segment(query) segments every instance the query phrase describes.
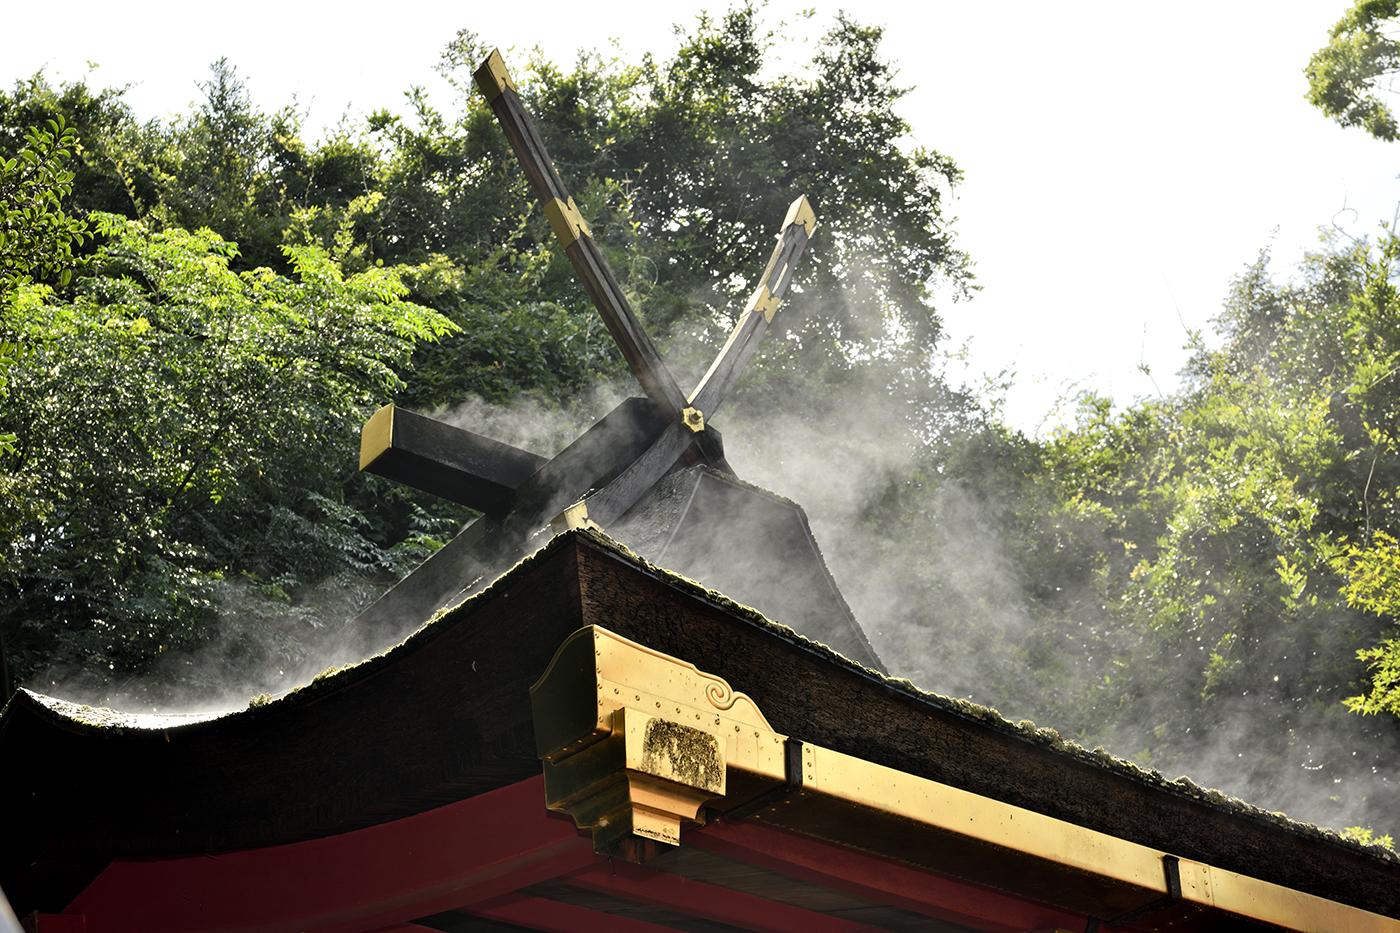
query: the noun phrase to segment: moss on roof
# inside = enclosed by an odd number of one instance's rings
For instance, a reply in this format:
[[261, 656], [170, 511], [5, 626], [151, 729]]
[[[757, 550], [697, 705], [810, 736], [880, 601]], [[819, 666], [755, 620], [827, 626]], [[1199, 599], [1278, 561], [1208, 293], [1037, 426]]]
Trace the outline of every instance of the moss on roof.
[[1171, 781], [1156, 769], [1145, 769], [1132, 760], [1113, 755], [1100, 746], [1091, 750], [1061, 736], [1057, 729], [1037, 727], [1030, 719], [1012, 723], [994, 708], [924, 690], [907, 679], [885, 675], [860, 664], [782, 624], [767, 619], [761, 613], [699, 583], [645, 561], [603, 533], [591, 530], [579, 532], [677, 587], [715, 603], [734, 615], [740, 616], [837, 663], [883, 683], [888, 688], [1010, 736], [1038, 745], [1092, 766], [1114, 772], [1135, 781], [1250, 820], [1276, 826], [1301, 837], [1318, 839], [1400, 866], [1400, 854], [1378, 843], [1364, 843], [1331, 829], [1291, 819], [1284, 813], [1265, 810], [1215, 789], [1205, 788], [1183, 775]]
[[1214, 789], [1203, 788], [1185, 775], [1171, 781], [1155, 769], [1147, 769], [1098, 747], [1091, 750], [1064, 738], [1054, 729], [1038, 727], [1028, 719], [1013, 723], [991, 707], [923, 690], [907, 679], [888, 676], [862, 665], [825, 646], [700, 583], [647, 561], [597, 528], [564, 531], [513, 566], [485, 588], [454, 607], [440, 611], [401, 642], [361, 662], [327, 668], [309, 682], [277, 697], [254, 696], [246, 709], [202, 714], [136, 714], [72, 703], [25, 690], [19, 691], [6, 708], [23, 698], [66, 728], [117, 736], [129, 732], [156, 733], [198, 728], [233, 719], [252, 721], [261, 716], [274, 715], [286, 704], [299, 704], [340, 690], [399, 658], [427, 646], [458, 617], [464, 617], [483, 601], [489, 600], [518, 569], [548, 557], [571, 536], [582, 537], [680, 591], [702, 599], [781, 638], [884, 685], [888, 689], [993, 730], [1170, 794], [1180, 796], [1247, 820], [1274, 826], [1299, 837], [1318, 840], [1400, 866], [1400, 855], [1378, 843], [1367, 844], [1329, 829], [1290, 819], [1284, 813], [1268, 811]]

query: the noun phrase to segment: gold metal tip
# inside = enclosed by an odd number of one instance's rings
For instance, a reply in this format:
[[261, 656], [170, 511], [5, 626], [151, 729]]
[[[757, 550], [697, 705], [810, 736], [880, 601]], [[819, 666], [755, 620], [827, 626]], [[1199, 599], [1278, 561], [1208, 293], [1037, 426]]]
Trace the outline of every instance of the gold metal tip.
[[683, 424], [693, 433], [699, 433], [704, 431], [704, 420], [703, 413], [699, 410], [693, 407], [689, 407], [682, 410], [681, 414]]
[[363, 470], [392, 446], [394, 407], [391, 403], [383, 407], [374, 413], [363, 426], [362, 433], [359, 469]]
[[494, 49], [482, 63], [474, 74], [475, 80], [488, 103], [494, 101], [505, 88], [517, 89], [498, 49]]
[[556, 535], [569, 530], [584, 529], [590, 529], [601, 530], [600, 526], [588, 518], [587, 507], [585, 501], [579, 501], [565, 509], [551, 521], [551, 529]]
[[591, 236], [591, 232], [571, 196], [567, 203], [557, 198], [543, 204], [545, 213], [562, 246], [566, 248], [583, 236]]
[[783, 225], [784, 229], [793, 224], [801, 224], [806, 230], [809, 237], [814, 233], [817, 225], [817, 219], [814, 211], [804, 194], [791, 204]]

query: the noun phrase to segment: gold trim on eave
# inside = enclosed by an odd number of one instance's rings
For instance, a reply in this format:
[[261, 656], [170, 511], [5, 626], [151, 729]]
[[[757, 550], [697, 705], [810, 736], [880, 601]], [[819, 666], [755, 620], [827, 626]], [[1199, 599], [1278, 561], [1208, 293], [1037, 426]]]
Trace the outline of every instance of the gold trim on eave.
[[506, 65], [498, 49], [494, 49], [474, 73], [474, 77], [483, 95], [488, 103], [494, 101], [507, 87], [516, 90]]
[[[567, 637], [531, 694], [547, 787], [555, 789], [548, 805], [571, 812], [579, 826], [592, 826], [598, 852], [629, 834], [681, 844], [680, 825], [701, 819], [699, 807], [705, 800], [722, 811], [746, 803], [725, 796], [731, 789], [710, 779], [710, 762], [747, 774], [749, 786], [775, 787], [786, 780], [791, 790], [782, 802], [753, 813], [752, 818], [784, 830], [863, 848], [877, 854], [922, 865], [921, 851], [936, 861], [954, 859], [952, 866], [923, 866], [983, 884], [999, 863], [1039, 883], [1040, 901], [1091, 916], [1113, 916], [1156, 905], [1175, 894], [1165, 869], [1170, 853], [812, 744], [801, 743], [800, 778], [786, 770], [788, 736], [774, 733], [754, 701], [715, 675], [594, 625]], [[1214, 924], [1232, 915], [1307, 933], [1400, 933], [1400, 920], [1185, 858], [1177, 858], [1181, 905], [1205, 913]], [[663, 746], [695, 752], [647, 763], [647, 752]], [[921, 827], [928, 849], [904, 828]], [[960, 868], [958, 851], [977, 856]]]
[[572, 197], [566, 202], [556, 198], [543, 203], [543, 209], [552, 227], [562, 246], [566, 248], [583, 236], [591, 236], [591, 231], [581, 215]]

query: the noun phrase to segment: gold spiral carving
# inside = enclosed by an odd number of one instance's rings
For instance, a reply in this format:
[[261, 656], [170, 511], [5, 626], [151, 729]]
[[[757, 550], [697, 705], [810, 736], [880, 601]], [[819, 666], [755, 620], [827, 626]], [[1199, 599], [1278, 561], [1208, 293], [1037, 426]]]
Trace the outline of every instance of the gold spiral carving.
[[716, 708], [723, 711], [729, 711], [742, 694], [735, 693], [727, 683], [721, 680], [712, 680], [707, 683], [705, 690], [706, 699]]

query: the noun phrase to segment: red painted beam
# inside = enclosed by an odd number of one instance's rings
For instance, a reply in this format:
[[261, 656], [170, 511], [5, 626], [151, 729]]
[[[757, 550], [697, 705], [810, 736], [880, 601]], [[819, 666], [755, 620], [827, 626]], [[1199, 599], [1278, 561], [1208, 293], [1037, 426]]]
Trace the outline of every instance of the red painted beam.
[[723, 923], [760, 933], [888, 933], [875, 927], [721, 887], [624, 863], [615, 862], [609, 865], [584, 869], [562, 879], [568, 884], [689, 915]]
[[634, 919], [615, 915], [550, 900], [518, 894], [511, 894], [473, 905], [462, 912], [549, 933], [647, 933], [676, 933], [673, 929]]
[[992, 933], [1001, 933], [1060, 928], [1083, 929], [1086, 917], [840, 846], [765, 825], [756, 820], [715, 821], [684, 833], [681, 844], [690, 844], [781, 873], [875, 901]]
[[534, 779], [400, 820], [331, 837], [267, 848], [162, 860], [114, 862], [63, 911], [85, 916], [85, 933], [188, 933], [252, 931], [282, 933], [316, 930], [325, 933], [360, 933], [394, 927], [412, 919], [496, 896], [594, 863], [591, 838], [578, 832], [570, 819], [549, 815], [544, 805], [543, 778]]

